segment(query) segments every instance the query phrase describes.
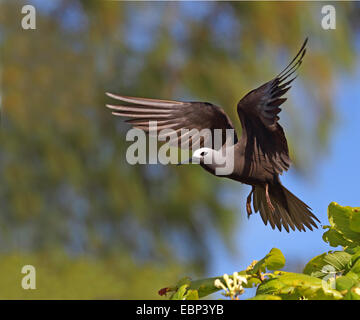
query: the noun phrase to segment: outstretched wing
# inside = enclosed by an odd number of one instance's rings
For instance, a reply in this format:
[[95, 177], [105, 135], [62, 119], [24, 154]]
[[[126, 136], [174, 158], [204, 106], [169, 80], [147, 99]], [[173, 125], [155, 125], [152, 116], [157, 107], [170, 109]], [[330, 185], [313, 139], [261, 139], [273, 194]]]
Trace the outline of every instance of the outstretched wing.
[[[226, 142], [226, 129], [234, 129], [231, 121], [223, 110], [219, 106], [204, 102], [185, 102], [165, 100], [138, 98], [125, 96], [121, 96], [107, 93], [108, 96], [122, 102], [122, 105], [107, 105], [108, 108], [112, 109], [112, 114], [129, 119], [125, 121], [129, 123], [135, 128], [141, 129], [148, 133], [155, 132], [161, 139], [165, 136], [169, 138], [171, 145], [175, 145], [183, 148], [196, 149], [205, 145], [214, 147], [215, 129], [221, 129], [221, 142], [217, 141], [215, 145], [220, 147]], [[234, 143], [237, 143], [237, 138], [234, 130]], [[156, 122], [156, 128], [152, 125]], [[173, 129], [171, 131], [165, 129]]]
[[290, 85], [297, 76], [293, 76], [301, 64], [306, 51], [307, 38], [295, 57], [283, 71], [272, 80], [253, 90], [240, 100], [237, 107], [238, 114], [241, 122], [243, 131], [241, 143], [246, 144], [245, 155], [249, 164], [246, 169], [249, 175], [258, 168], [262, 168], [271, 174], [280, 174], [288, 169], [291, 163], [289, 156], [287, 141], [283, 129], [278, 122], [281, 109], [279, 108], [287, 99], [282, 97], [291, 87]]

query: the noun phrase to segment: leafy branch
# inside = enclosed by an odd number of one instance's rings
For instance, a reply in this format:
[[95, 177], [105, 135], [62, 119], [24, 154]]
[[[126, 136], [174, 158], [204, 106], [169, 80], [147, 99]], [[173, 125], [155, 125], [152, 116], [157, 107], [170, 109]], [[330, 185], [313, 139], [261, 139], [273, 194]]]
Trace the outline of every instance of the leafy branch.
[[190, 278], [183, 278], [176, 285], [159, 290], [159, 295], [165, 295], [174, 300], [196, 300], [222, 290], [224, 296], [229, 297], [233, 300], [237, 300], [244, 292], [246, 288], [257, 287], [256, 294], [251, 300], [278, 300], [301, 299], [360, 300], [360, 208], [344, 207], [332, 202], [328, 209], [329, 226], [325, 226], [326, 231], [323, 236], [323, 240], [333, 247], [342, 246], [342, 250], [327, 252], [313, 258], [306, 265], [302, 273], [285, 272], [280, 270], [285, 266], [285, 258], [279, 249], [273, 248], [262, 260], [252, 262], [247, 269], [230, 275], [224, 274], [223, 276], [192, 281]]

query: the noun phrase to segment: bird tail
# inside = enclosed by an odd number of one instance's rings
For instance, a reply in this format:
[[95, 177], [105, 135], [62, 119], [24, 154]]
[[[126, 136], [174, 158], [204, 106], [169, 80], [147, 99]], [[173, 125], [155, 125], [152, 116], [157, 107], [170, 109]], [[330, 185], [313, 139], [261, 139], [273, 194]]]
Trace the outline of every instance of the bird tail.
[[265, 225], [269, 222], [272, 228], [275, 229], [275, 225], [281, 232], [282, 225], [288, 233], [289, 231], [289, 226], [294, 232], [296, 227], [299, 231], [306, 231], [305, 227], [313, 231], [312, 225], [317, 229], [317, 226], [314, 220], [320, 222], [316, 216], [311, 212], [311, 208], [304, 203], [288, 190], [279, 182], [274, 184], [269, 184], [269, 195], [272, 205], [275, 210], [272, 210], [267, 203], [265, 187], [261, 186], [255, 186], [253, 197], [253, 206], [256, 212], [260, 212], [261, 217]]

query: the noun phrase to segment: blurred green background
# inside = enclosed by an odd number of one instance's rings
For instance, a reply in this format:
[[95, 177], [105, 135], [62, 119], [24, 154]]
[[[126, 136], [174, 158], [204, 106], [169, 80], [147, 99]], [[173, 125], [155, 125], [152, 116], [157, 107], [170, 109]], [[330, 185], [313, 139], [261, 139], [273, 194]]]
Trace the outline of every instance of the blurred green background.
[[[285, 127], [297, 176], [312, 177], [316, 162], [325, 156], [337, 118], [333, 97], [336, 77], [353, 73], [356, 65], [360, 6], [354, 3], [337, 3], [337, 29], [329, 31], [321, 29], [321, 3], [220, 2], [124, 2], [92, 0], [0, 1], [1, 92], [0, 215], [0, 298], [94, 299], [158, 299], [157, 290], [175, 282], [184, 275], [199, 277], [207, 275], [213, 259], [213, 241], [220, 242], [229, 255], [237, 252], [239, 243], [234, 240], [234, 235], [247, 225], [238, 221], [245, 214], [245, 194], [240, 184], [212, 177], [197, 166], [128, 165], [124, 156], [130, 143], [124, 141], [128, 125], [113, 117], [104, 106], [110, 100], [104, 95], [106, 91], [125, 95], [169, 99], [210, 101], [222, 106], [231, 117], [237, 129], [241, 130], [236, 114], [236, 103], [246, 93], [276, 75], [297, 52], [305, 38], [309, 36], [309, 50], [281, 117], [281, 122]], [[21, 289], [21, 267], [26, 264], [35, 265], [37, 272], [37, 290]], [[36, 30], [22, 30], [21, 25], [21, 6], [31, 3], [37, 9]], [[242, 197], [241, 206], [231, 200]], [[258, 216], [254, 216], [256, 223], [262, 224]]]

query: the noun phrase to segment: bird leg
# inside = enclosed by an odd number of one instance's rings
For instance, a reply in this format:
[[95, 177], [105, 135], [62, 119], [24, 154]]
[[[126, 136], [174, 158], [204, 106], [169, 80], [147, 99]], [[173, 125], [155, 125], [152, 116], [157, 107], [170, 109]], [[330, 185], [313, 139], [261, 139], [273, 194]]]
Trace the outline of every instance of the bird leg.
[[265, 192], [267, 204], [269, 208], [272, 211], [270, 212], [274, 212], [275, 210], [274, 206], [272, 205], [271, 200], [269, 194], [269, 185], [267, 182], [265, 185]]
[[254, 191], [254, 187], [252, 187], [252, 189], [250, 193], [247, 198], [246, 207], [248, 218], [249, 218], [252, 213], [251, 203], [252, 195]]

